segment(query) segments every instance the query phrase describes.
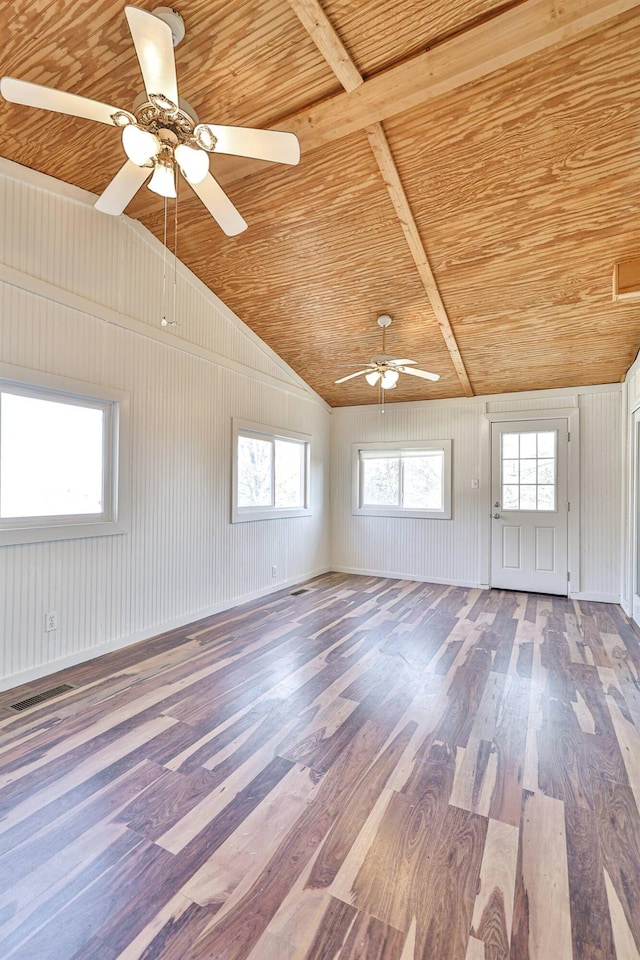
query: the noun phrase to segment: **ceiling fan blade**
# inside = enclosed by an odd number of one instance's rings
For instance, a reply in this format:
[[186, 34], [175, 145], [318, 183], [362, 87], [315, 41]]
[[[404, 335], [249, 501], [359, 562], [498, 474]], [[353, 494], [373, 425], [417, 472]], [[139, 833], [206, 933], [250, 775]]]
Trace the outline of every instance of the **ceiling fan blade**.
[[[211, 124], [200, 124], [201, 128], [206, 126], [216, 138], [214, 152], [294, 165], [298, 164], [300, 159], [300, 149], [297, 137], [293, 134], [288, 132]], [[197, 137], [197, 126], [195, 132]]]
[[116, 216], [122, 213], [132, 198], [152, 172], [152, 167], [139, 167], [131, 161], [127, 160], [97, 200], [94, 207], [104, 213]]
[[222, 188], [210, 173], [199, 184], [189, 183], [190, 188], [194, 191], [227, 236], [233, 236], [239, 234], [247, 228], [247, 224]]
[[370, 368], [365, 368], [367, 369], [360, 370], [356, 372], [334, 381], [335, 384], [340, 384], [359, 376], [367, 373], [371, 372]]
[[395, 359], [391, 361], [394, 365], [398, 366], [403, 365], [409, 365], [416, 364], [418, 361], [407, 359]]
[[177, 106], [179, 104], [174, 51], [171, 27], [148, 11], [134, 6], [125, 6], [125, 12], [141, 69], [147, 96], [161, 94]]
[[116, 113], [128, 113], [112, 105], [96, 101], [63, 91], [9, 77], [1, 77], [0, 82], [0, 92], [5, 99], [10, 102], [60, 113], [113, 125], [112, 116]]
[[433, 373], [425, 371], [402, 367], [403, 368], [398, 368], [404, 373], [421, 378], [426, 380], [435, 381], [440, 380], [440, 375]]

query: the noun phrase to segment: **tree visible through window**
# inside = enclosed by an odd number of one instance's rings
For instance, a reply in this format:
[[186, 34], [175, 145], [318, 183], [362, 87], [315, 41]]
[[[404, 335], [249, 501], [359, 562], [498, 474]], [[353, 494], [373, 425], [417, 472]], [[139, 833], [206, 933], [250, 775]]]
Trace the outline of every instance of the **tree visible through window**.
[[445, 518], [450, 518], [450, 473], [451, 441], [423, 441], [401, 449], [392, 444], [367, 444], [356, 448], [357, 501], [354, 505], [354, 512], [376, 515], [397, 516], [408, 515]]
[[269, 515], [289, 515], [293, 512], [308, 512], [308, 440], [285, 436], [254, 430], [236, 428], [236, 484], [233, 520], [254, 519]]

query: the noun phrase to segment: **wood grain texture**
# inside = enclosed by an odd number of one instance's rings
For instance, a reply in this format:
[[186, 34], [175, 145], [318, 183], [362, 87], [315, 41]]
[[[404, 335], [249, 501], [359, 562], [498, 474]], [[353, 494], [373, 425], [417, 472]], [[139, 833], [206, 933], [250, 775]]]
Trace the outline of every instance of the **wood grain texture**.
[[[63, 672], [49, 681], [74, 683], [71, 693], [14, 716], [6, 706], [28, 693], [25, 688], [0, 694], [0, 955], [13, 960], [335, 960], [633, 960], [640, 956], [640, 819], [637, 800], [637, 717], [627, 674], [603, 663], [616, 648], [615, 664], [634, 664], [640, 646], [618, 608], [557, 599], [551, 603], [522, 595], [328, 574], [311, 582], [311, 592], [294, 598], [286, 591]], [[523, 670], [519, 652], [526, 643], [531, 651]]]
[[[371, 403], [375, 393], [361, 380], [335, 386], [342, 364], [359, 366], [380, 350], [376, 315], [388, 311], [394, 318], [390, 350], [442, 375], [437, 384], [403, 376], [387, 402], [463, 396], [470, 382], [477, 394], [619, 381], [636, 354], [640, 325], [634, 304], [611, 302], [611, 264], [637, 255], [637, 236], [628, 204], [637, 187], [635, 121], [640, 105], [634, 67], [640, 36], [638, 0], [522, 0], [514, 3], [483, 0], [345, 4], [342, 0], [265, 0], [260, 5], [222, 0], [182, 0], [187, 36], [175, 52], [180, 90], [206, 122], [279, 127], [299, 133], [303, 160], [298, 168], [214, 155], [210, 166], [250, 225], [243, 235], [226, 239], [189, 189], [181, 191], [179, 254], [187, 266], [333, 406]], [[0, 0], [3, 35], [0, 72], [130, 108], [142, 85], [122, 7], [113, 0], [16, 3]], [[0, 102], [4, 157], [99, 194], [122, 163], [121, 141], [115, 128]], [[162, 238], [162, 202], [143, 188], [126, 211]], [[363, 132], [381, 122], [394, 166], [386, 188]], [[390, 191], [410, 215], [400, 221], [389, 201]], [[187, 315], [175, 335], [188, 340], [192, 334]], [[414, 256], [436, 309], [427, 300]]]

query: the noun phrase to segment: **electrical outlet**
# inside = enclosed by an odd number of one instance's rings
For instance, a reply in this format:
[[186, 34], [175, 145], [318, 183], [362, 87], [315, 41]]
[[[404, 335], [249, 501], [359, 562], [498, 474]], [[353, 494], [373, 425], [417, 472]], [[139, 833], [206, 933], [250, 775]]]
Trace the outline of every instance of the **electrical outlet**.
[[277, 567], [276, 565], [272, 565], [271, 569], [271, 573], [273, 578], [277, 577]]
[[58, 626], [57, 617], [57, 612], [49, 612], [45, 614], [45, 631], [48, 632], [56, 631]]

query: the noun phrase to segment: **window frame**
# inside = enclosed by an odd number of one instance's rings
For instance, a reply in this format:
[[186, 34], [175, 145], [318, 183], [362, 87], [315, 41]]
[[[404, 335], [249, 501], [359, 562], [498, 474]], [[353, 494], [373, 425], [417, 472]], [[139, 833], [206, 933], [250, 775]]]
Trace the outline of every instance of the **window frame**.
[[[231, 499], [231, 523], [249, 522], [251, 521], [310, 516], [312, 512], [311, 507], [311, 486], [310, 482], [311, 464], [311, 443], [312, 439], [310, 435], [237, 418], [232, 418], [232, 476]], [[303, 445], [302, 461], [304, 474], [302, 479], [303, 507], [278, 507], [273, 504], [261, 507], [242, 507], [238, 505], [238, 440], [240, 436], [247, 436], [271, 442], [275, 450], [275, 441], [280, 440], [297, 442]], [[273, 476], [275, 480], [275, 455], [272, 461]]]
[[[430, 519], [452, 520], [452, 440], [436, 440], [381, 442], [352, 443], [352, 515], [359, 516]], [[410, 454], [422, 451], [441, 451], [443, 455], [443, 508], [439, 510], [427, 510], [388, 505], [371, 505], [363, 503], [364, 472], [362, 468], [363, 459], [360, 455], [362, 450], [370, 454], [376, 451], [383, 453], [397, 450], [400, 454], [405, 451]], [[400, 496], [402, 492], [403, 472], [403, 464], [400, 456]]]
[[[103, 411], [103, 492], [104, 508], [100, 514], [82, 514], [0, 518], [0, 546], [74, 539], [125, 533], [128, 516], [128, 499], [126, 485], [126, 423], [128, 419], [128, 394], [93, 384], [0, 363], [0, 406], [2, 393], [26, 397]], [[0, 457], [2, 452], [0, 436]]]

